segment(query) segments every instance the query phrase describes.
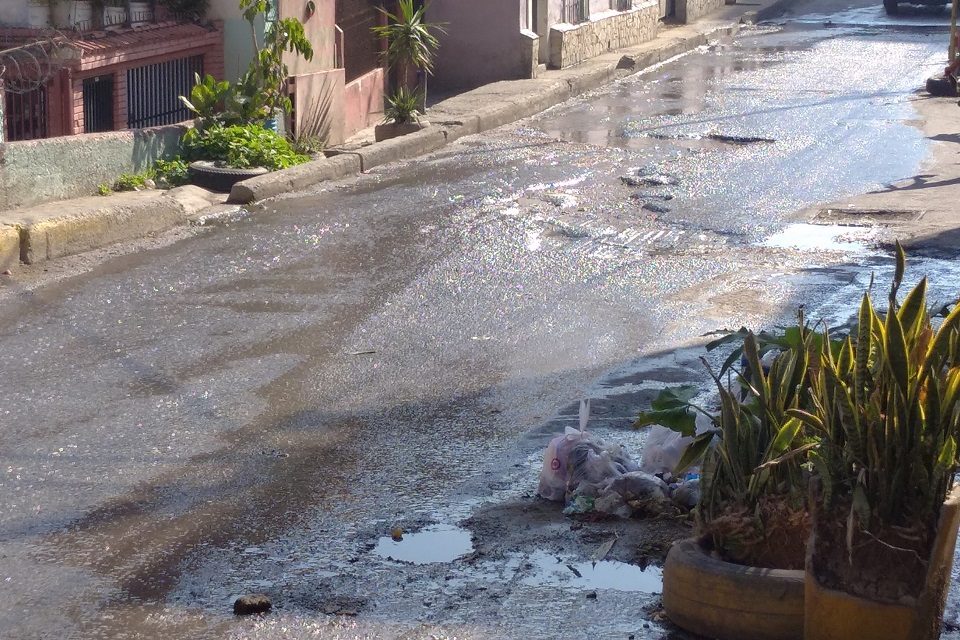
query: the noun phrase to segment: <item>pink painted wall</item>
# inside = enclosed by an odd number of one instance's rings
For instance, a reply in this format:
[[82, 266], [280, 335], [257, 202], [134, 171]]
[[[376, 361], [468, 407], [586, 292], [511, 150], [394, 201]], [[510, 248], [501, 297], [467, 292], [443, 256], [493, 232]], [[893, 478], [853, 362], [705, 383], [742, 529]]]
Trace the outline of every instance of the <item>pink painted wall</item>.
[[347, 84], [344, 89], [344, 137], [346, 138], [367, 127], [377, 124], [383, 119], [385, 78], [383, 68], [378, 68]]
[[335, 48], [335, 0], [314, 0], [316, 10], [314, 14], [308, 17], [306, 10], [307, 0], [280, 0], [280, 17], [295, 17], [303, 23], [306, 34], [314, 48], [314, 56], [312, 61], [308, 62], [298, 56], [288, 53], [284, 55], [292, 76], [327, 70], [334, 68]]
[[428, 21], [444, 23], [447, 33], [440, 37], [441, 45], [435, 65], [435, 72], [431, 86], [442, 88], [466, 88], [500, 80], [530, 77], [529, 63], [525, 66], [524, 46], [530, 46], [521, 36], [521, 16], [525, 12], [526, 0], [433, 0], [428, 6]]

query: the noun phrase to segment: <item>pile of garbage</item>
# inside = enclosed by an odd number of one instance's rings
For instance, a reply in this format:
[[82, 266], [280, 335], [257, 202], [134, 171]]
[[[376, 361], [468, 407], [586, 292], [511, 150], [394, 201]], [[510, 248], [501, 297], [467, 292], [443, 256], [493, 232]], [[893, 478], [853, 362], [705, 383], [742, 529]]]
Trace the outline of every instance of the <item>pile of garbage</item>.
[[566, 503], [564, 513], [569, 515], [584, 514], [613, 515], [627, 518], [635, 516], [647, 517], [660, 514], [672, 508], [690, 509], [696, 505], [700, 497], [698, 469], [690, 469], [678, 478], [672, 474], [692, 439], [663, 426], [651, 426], [640, 463], [636, 462], [621, 445], [608, 442], [585, 430], [589, 414], [589, 401], [582, 401], [580, 411], [580, 429], [567, 427], [564, 434], [553, 438], [545, 451], [538, 492], [544, 499]]

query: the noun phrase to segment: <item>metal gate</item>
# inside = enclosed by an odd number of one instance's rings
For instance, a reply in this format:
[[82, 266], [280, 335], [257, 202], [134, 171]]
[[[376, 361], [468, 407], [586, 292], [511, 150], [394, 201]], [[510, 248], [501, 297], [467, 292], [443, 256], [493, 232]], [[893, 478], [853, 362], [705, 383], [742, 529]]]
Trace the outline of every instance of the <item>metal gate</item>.
[[104, 75], [83, 80], [82, 91], [83, 97], [84, 131], [88, 133], [110, 131], [114, 130], [114, 80], [112, 75]]
[[12, 141], [29, 140], [47, 137], [47, 110], [48, 98], [46, 86], [31, 91], [23, 93], [5, 92], [3, 115], [6, 127], [6, 141]]
[[379, 24], [380, 12], [376, 9], [381, 3], [374, 0], [337, 0], [336, 5], [336, 23], [342, 32], [343, 46], [342, 56], [346, 82], [349, 82], [377, 68], [381, 65], [379, 40], [373, 35], [371, 28]]
[[127, 108], [128, 116], [127, 127], [132, 129], [173, 124], [191, 119], [192, 114], [178, 97], [182, 95], [189, 95], [195, 81], [195, 74], [203, 75], [203, 56], [200, 55], [138, 67], [127, 71]]

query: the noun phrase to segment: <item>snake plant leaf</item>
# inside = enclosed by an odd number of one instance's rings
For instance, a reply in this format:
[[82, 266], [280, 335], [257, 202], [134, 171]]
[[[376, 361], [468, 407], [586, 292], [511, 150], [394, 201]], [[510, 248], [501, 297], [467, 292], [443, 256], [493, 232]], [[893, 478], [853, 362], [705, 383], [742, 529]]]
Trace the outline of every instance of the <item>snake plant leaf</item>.
[[799, 420], [810, 427], [818, 433], [824, 433], [826, 430], [825, 424], [819, 416], [813, 414], [803, 410], [794, 408], [787, 411], [787, 415], [788, 415]]
[[674, 475], [679, 475], [688, 469], [694, 466], [702, 466], [703, 459], [709, 450], [714, 438], [720, 431], [712, 429], [697, 436], [685, 449], [674, 471]]
[[906, 397], [908, 393], [909, 369], [908, 356], [903, 327], [896, 313], [888, 313], [886, 324], [886, 342], [888, 367], [901, 393]]
[[904, 300], [897, 314], [906, 336], [915, 336], [919, 331], [924, 319], [926, 301], [927, 279], [925, 276], [910, 292]]

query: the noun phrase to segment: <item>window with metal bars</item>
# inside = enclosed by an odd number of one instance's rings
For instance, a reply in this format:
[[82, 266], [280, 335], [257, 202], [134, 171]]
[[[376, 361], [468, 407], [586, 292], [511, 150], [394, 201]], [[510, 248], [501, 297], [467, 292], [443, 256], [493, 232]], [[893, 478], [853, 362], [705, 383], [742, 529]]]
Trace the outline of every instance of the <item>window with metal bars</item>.
[[574, 24], [583, 22], [589, 19], [589, 0], [563, 0], [562, 13], [564, 22]]
[[83, 79], [82, 89], [84, 121], [84, 132], [89, 133], [110, 131], [114, 130], [114, 82], [112, 74]]
[[191, 119], [192, 115], [180, 99], [180, 95], [189, 95], [195, 81], [194, 74], [204, 75], [203, 66], [203, 55], [141, 66], [127, 71], [127, 127], [132, 129], [173, 124]]
[[633, 7], [633, 0], [610, 0], [610, 8], [614, 10], [621, 11], [630, 11]]
[[48, 96], [46, 87], [42, 87], [25, 93], [5, 92], [4, 101], [3, 119], [5, 124], [5, 140], [10, 141], [18, 141], [45, 138], [47, 134], [47, 108]]

